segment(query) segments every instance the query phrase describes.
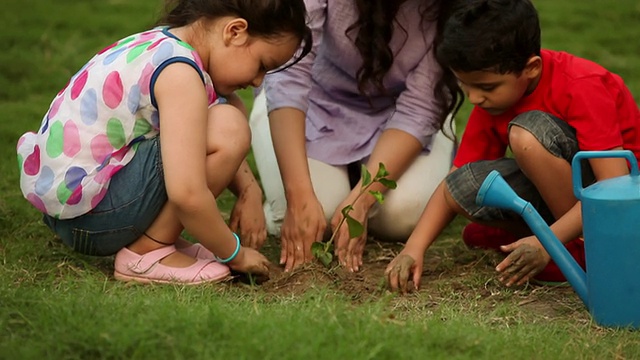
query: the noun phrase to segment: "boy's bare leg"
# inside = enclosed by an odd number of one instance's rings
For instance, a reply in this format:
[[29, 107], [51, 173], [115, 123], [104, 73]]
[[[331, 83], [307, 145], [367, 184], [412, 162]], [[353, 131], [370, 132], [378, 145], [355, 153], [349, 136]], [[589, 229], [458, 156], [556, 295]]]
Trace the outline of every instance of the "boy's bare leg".
[[556, 219], [560, 218], [574, 206], [577, 200], [573, 194], [571, 165], [564, 159], [555, 156], [542, 146], [542, 145], [529, 131], [517, 126], [512, 126], [509, 135], [509, 142], [516, 161], [523, 172], [539, 191], [543, 199]]

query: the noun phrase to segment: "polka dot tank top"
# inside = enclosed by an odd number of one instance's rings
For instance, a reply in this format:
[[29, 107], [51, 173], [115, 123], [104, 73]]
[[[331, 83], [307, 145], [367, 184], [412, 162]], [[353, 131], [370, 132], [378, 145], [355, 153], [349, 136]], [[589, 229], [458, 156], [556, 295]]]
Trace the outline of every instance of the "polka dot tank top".
[[201, 75], [211, 106], [217, 99], [210, 77], [203, 69], [202, 62], [192, 47], [169, 33], [166, 28], [158, 28], [127, 37], [102, 50], [74, 75], [64, 89], [57, 94], [44, 117], [38, 133], [28, 132], [19, 139], [17, 147], [21, 189], [27, 200], [42, 212], [60, 219], [74, 218], [91, 211], [105, 196], [111, 177], [132, 160], [140, 141], [157, 136], [159, 129], [158, 113], [153, 92], [154, 83], [161, 71], [168, 65], [175, 62], [189, 63]]

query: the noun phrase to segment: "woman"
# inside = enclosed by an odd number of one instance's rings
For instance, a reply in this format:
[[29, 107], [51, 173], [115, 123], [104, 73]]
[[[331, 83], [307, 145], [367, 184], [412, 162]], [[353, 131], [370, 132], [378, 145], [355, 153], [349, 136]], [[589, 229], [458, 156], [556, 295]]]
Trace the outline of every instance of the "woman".
[[[305, 0], [315, 43], [310, 55], [285, 72], [268, 75], [261, 93], [257, 96], [251, 118], [253, 137], [252, 144], [266, 197], [265, 208], [268, 232], [282, 237], [281, 263], [287, 271], [311, 259], [311, 243], [322, 240], [328, 223], [334, 231], [342, 215], [340, 209], [354, 202], [360, 191], [359, 175], [361, 163], [374, 175], [380, 163], [385, 165], [392, 179], [397, 180], [398, 188], [387, 194], [384, 204], [378, 206], [373, 196], [363, 196], [355, 203], [351, 216], [365, 225], [365, 229], [378, 238], [389, 241], [403, 241], [409, 236], [429, 198], [450, 167], [454, 150], [453, 131], [447, 116], [459, 107], [461, 97], [448, 71], [444, 72], [436, 62], [433, 51], [438, 19], [443, 12], [439, 1], [331, 0]], [[367, 231], [351, 241], [344, 225], [336, 236], [336, 253], [341, 264], [356, 272], [361, 265]], [[369, 190], [386, 191], [380, 184], [374, 184]], [[449, 136], [441, 132], [447, 127]]]

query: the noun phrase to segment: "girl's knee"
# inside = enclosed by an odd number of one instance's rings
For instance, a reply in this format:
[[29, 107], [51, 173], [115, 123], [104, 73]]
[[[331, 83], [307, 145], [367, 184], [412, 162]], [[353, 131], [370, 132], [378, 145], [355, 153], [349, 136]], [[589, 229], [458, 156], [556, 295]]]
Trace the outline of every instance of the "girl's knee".
[[245, 115], [236, 107], [226, 104], [212, 106], [209, 111], [209, 122], [208, 153], [214, 153], [222, 150], [236, 154], [243, 157], [248, 153], [251, 145], [251, 132]]

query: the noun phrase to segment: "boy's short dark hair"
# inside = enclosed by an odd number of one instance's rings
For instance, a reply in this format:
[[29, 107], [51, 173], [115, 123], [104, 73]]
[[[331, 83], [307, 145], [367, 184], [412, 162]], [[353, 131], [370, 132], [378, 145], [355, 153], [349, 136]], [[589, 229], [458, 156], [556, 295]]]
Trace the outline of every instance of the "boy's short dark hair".
[[536, 55], [540, 56], [540, 26], [537, 12], [530, 0], [459, 0], [457, 5], [444, 25], [442, 36], [436, 48], [436, 55], [439, 62], [455, 71], [469, 72], [483, 70], [490, 70], [501, 74], [510, 73], [521, 73], [530, 57]]

